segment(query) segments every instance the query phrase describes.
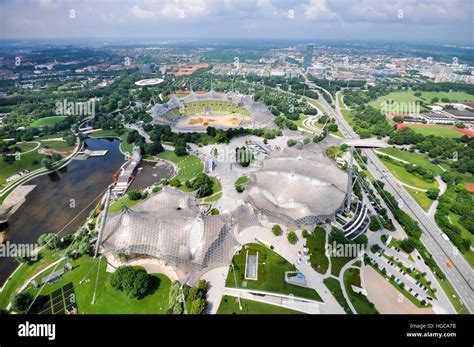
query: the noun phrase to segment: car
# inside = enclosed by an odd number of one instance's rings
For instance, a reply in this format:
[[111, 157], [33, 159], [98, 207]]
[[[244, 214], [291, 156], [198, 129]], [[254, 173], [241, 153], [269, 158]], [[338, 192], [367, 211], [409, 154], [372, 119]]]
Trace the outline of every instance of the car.
[[409, 292], [411, 293], [413, 291], [412, 288], [409, 288], [408, 291]]
[[427, 297], [426, 296], [427, 300], [433, 301], [433, 298], [432, 298], [428, 296]]
[[403, 275], [406, 275], [407, 274], [406, 271], [403, 271]]
[[416, 292], [414, 296], [417, 297], [420, 295], [417, 293]]
[[399, 272], [402, 273], [404, 271], [401, 269], [399, 269]]
[[415, 284], [418, 286], [420, 284], [419, 280], [418, 282], [417, 280]]

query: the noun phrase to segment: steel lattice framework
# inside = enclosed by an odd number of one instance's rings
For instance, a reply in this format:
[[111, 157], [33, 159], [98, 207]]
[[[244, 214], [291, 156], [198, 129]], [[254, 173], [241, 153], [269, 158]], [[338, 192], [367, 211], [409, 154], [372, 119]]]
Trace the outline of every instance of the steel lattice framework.
[[199, 94], [192, 92], [184, 97], [180, 98], [172, 96], [169, 101], [163, 104], [157, 104], [149, 111], [156, 123], [163, 124], [175, 124], [176, 122], [165, 118], [166, 113], [178, 108], [182, 105], [194, 102], [195, 101], [224, 101], [230, 103], [235, 103], [248, 111], [252, 118], [252, 122], [251, 126], [257, 128], [275, 128], [276, 126], [273, 121], [274, 117], [264, 103], [254, 101], [250, 95], [244, 95], [233, 92], [221, 93], [211, 90], [209, 93]]
[[109, 215], [105, 228], [102, 245], [107, 251], [124, 254], [143, 254], [155, 257], [163, 260], [174, 268], [180, 281], [193, 283], [199, 278], [201, 274], [214, 268], [230, 264], [233, 255], [238, 244], [233, 235], [230, 226], [230, 216], [226, 215], [211, 216], [202, 214], [191, 194], [183, 193], [167, 186], [163, 191], [152, 195], [132, 208], [123, 208], [122, 212]]
[[335, 214], [343, 205], [346, 198], [348, 175], [331, 162], [328, 158], [323, 155], [321, 147], [316, 145], [307, 145], [304, 149], [288, 148], [279, 152], [273, 152], [268, 159], [264, 160], [262, 169], [250, 175], [247, 192], [247, 198], [257, 211], [267, 215], [270, 219], [278, 220], [287, 225], [300, 227], [305, 226], [313, 226], [319, 223], [324, 223], [329, 220], [334, 220]]

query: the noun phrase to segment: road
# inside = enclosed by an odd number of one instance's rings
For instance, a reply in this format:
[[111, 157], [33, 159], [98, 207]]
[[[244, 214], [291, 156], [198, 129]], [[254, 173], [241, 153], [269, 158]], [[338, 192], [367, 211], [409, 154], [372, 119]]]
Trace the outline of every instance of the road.
[[[429, 217], [406, 191], [406, 190], [398, 188], [398, 181], [386, 170], [381, 162], [372, 150], [362, 150], [363, 154], [367, 156], [368, 160], [367, 167], [374, 178], [385, 183], [384, 189], [390, 193], [399, 201], [400, 207], [417, 220], [419, 225], [423, 231], [421, 240], [445, 274], [470, 312], [474, 313], [474, 271], [452, 243], [442, 238], [442, 233], [433, 220]], [[326, 112], [333, 115], [341, 126], [340, 129], [345, 138], [357, 139], [359, 138], [349, 125], [344, 118], [340, 109], [339, 101], [336, 95], [335, 102], [335, 110], [331, 108], [323, 97], [319, 98], [320, 104], [324, 107]], [[450, 262], [453, 266], [449, 269], [446, 262]]]

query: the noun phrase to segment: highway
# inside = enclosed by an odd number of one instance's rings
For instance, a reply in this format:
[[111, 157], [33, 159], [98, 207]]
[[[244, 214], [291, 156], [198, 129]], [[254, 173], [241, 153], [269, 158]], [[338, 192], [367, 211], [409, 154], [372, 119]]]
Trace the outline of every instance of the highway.
[[[437, 226], [435, 222], [427, 215], [410, 195], [403, 188], [399, 188], [398, 182], [385, 168], [379, 159], [372, 150], [363, 149], [363, 154], [367, 156], [368, 160], [367, 167], [371, 174], [377, 179], [385, 183], [384, 189], [389, 192], [399, 201], [400, 207], [416, 220], [423, 231], [421, 240], [445, 274], [463, 302], [472, 314], [474, 311], [474, 271], [466, 261], [462, 255], [452, 243], [442, 238], [442, 232]], [[318, 99], [327, 113], [334, 116], [341, 127], [341, 131], [345, 138], [358, 139], [358, 135], [354, 132], [341, 113], [338, 97], [335, 98], [335, 111], [322, 96]], [[448, 269], [447, 262], [451, 263], [452, 267]]]

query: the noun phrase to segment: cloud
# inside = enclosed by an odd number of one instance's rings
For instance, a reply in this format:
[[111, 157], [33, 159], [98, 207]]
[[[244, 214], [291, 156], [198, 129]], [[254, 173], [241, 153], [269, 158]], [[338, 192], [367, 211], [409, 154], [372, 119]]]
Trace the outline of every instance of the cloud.
[[168, 18], [172, 19], [191, 18], [208, 15], [210, 11], [207, 1], [203, 0], [169, 0], [164, 2], [148, 1], [142, 1], [134, 5], [131, 10], [132, 15], [136, 18], [141, 19]]
[[335, 18], [337, 15], [330, 9], [326, 0], [312, 0], [307, 4], [303, 5], [304, 14], [307, 19], [314, 20], [326, 20]]

